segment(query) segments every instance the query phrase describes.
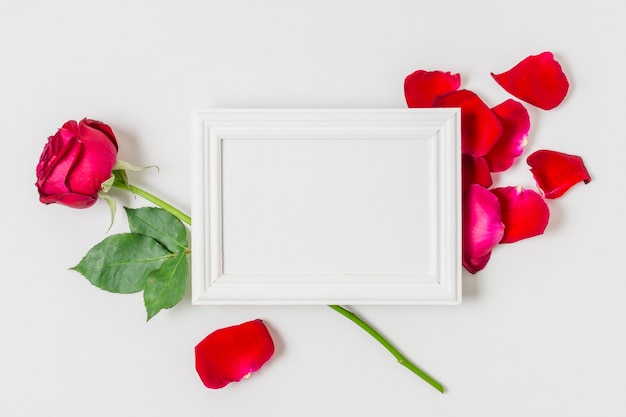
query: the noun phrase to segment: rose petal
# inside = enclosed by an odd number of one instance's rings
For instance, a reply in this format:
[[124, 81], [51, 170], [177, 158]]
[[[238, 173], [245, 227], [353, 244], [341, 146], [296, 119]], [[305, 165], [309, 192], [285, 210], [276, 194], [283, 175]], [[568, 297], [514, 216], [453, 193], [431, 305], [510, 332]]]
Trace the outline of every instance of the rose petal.
[[580, 182], [589, 183], [591, 178], [580, 156], [572, 155], [549, 150], [539, 150], [530, 155], [527, 159], [528, 164], [540, 190], [546, 199], [554, 199], [561, 196], [574, 185]]
[[[82, 146], [79, 140], [74, 137], [64, 141], [62, 148], [59, 141], [55, 141], [54, 137], [50, 137], [48, 143], [45, 147], [42, 157], [37, 167], [37, 180], [36, 184], [40, 197], [40, 201], [45, 204], [51, 204], [56, 202], [55, 196], [63, 194], [71, 193], [67, 185], [67, 173], [75, 164], [81, 152]], [[67, 202], [72, 200], [66, 200], [60, 204], [68, 205]]]
[[469, 259], [463, 258], [463, 265], [466, 270], [471, 273], [474, 274], [484, 269], [491, 257], [492, 252], [491, 251], [485, 255], [481, 257], [473, 258]]
[[70, 207], [79, 209], [91, 207], [96, 203], [97, 199], [93, 197], [79, 194], [69, 193], [57, 195], [51, 196], [40, 196], [40, 201], [45, 204], [51, 204], [55, 203], [65, 205]]
[[436, 96], [456, 90], [460, 87], [460, 75], [447, 72], [418, 70], [409, 75], [405, 78], [404, 87], [405, 96], [408, 107], [413, 108], [423, 108], [431, 107], [431, 102]]
[[111, 127], [106, 124], [96, 120], [84, 118], [81, 123], [86, 125], [92, 128], [100, 131], [105, 134], [114, 145], [117, 150], [118, 146], [117, 140], [113, 131]]
[[205, 387], [214, 389], [221, 388], [232, 382], [237, 382], [263, 366], [272, 356], [274, 352], [274, 346], [271, 336], [262, 320], [258, 319], [241, 324], [217, 330], [207, 336], [195, 348], [196, 370]]
[[515, 159], [522, 154], [527, 142], [528, 133], [530, 128], [530, 119], [526, 108], [520, 103], [514, 100], [509, 99], [500, 104], [492, 109], [502, 124], [502, 134], [500, 138], [489, 152], [485, 156], [492, 172], [499, 172], [504, 171], [511, 167]]
[[486, 160], [482, 157], [469, 154], [462, 154], [462, 192], [464, 194], [470, 184], [479, 184], [488, 189], [493, 183], [489, 166]]
[[[81, 143], [81, 156], [77, 164], [68, 171], [67, 178], [68, 186], [73, 193], [88, 195], [92, 195], [100, 189], [102, 184], [110, 178], [112, 170], [117, 158], [117, 143], [110, 129], [106, 130], [101, 130], [104, 124], [84, 119], [78, 125], [78, 130], [77, 135]], [[97, 128], [93, 127], [95, 122]]]
[[[67, 122], [59, 129], [55, 135], [49, 137], [36, 168], [36, 174], [38, 179], [37, 186], [39, 187], [46, 177], [52, 174], [52, 171], [56, 169], [58, 164], [65, 164], [65, 171], [69, 169], [79, 152], [80, 145], [76, 138], [77, 126], [77, 122], [72, 120]], [[67, 158], [69, 153], [73, 154], [71, 158]]]
[[549, 209], [543, 198], [539, 194], [532, 190], [526, 190], [520, 187], [501, 187], [490, 190], [498, 199], [500, 203], [502, 220], [504, 224], [504, 235], [500, 243], [512, 243], [524, 239], [542, 234], [547, 226], [549, 218]]
[[479, 156], [483, 156], [488, 153], [502, 134], [502, 127], [499, 119], [489, 107], [473, 92], [469, 90], [460, 90], [442, 95], [435, 98], [432, 103], [432, 107], [461, 107], [461, 148], [463, 153], [470, 153]]
[[490, 73], [496, 82], [512, 95], [526, 102], [548, 111], [560, 104], [565, 97], [569, 88], [569, 83], [560, 65], [554, 58], [552, 52], [544, 52], [538, 55], [528, 57], [506, 72], [499, 74]]
[[488, 256], [493, 248], [501, 241], [504, 233], [504, 226], [501, 220], [500, 205], [497, 197], [484, 187], [476, 184], [471, 184], [464, 195], [463, 200], [463, 220], [462, 224], [463, 236], [463, 264], [469, 272], [475, 273], [484, 268], [488, 260]]

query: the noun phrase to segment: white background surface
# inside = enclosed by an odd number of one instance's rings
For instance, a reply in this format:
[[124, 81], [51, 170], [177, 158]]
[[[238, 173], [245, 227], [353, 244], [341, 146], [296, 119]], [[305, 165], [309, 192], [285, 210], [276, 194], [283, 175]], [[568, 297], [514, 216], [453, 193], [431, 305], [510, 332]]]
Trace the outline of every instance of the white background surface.
[[[0, 166], [4, 187], [2, 213], [2, 289], [0, 297], [0, 416], [247, 416], [411, 416], [555, 416], [624, 415], [626, 284], [623, 162], [626, 155], [623, 124], [624, 28], [618, 0], [505, 2], [485, 0], [467, 1], [251, 1], [42, 1], [4, 0], [0, 6]], [[355, 308], [421, 366], [444, 383], [449, 391], [443, 396], [395, 362], [390, 355], [354, 325], [327, 307], [191, 307], [187, 299], [146, 324], [140, 295], [121, 296], [104, 293], [67, 268], [76, 264], [87, 250], [105, 236], [109, 216], [104, 202], [84, 211], [39, 204], [34, 186], [36, 162], [47, 138], [68, 119], [95, 118], [110, 124], [119, 136], [121, 160], [161, 167], [132, 177], [136, 184], [158, 193], [187, 212], [190, 204], [190, 111], [199, 107], [404, 107], [403, 78], [418, 68], [461, 72], [464, 87], [475, 90], [492, 106], [509, 97], [489, 76], [489, 72], [502, 72], [528, 55], [553, 50], [569, 77], [572, 89], [563, 105], [549, 112], [530, 108], [532, 129], [526, 154], [543, 147], [583, 156], [594, 180], [550, 203], [552, 218], [544, 236], [496, 248], [487, 269], [475, 276], [464, 275], [464, 302], [458, 307], [365, 307]], [[250, 379], [217, 391], [205, 389], [193, 367], [193, 347], [211, 330], [256, 318], [265, 319], [277, 343], [276, 357]], [[534, 186], [522, 158], [513, 171], [498, 176], [498, 184]], [[112, 231], [125, 231], [125, 218], [120, 214]], [[123, 196], [128, 205], [140, 206], [146, 203]]]

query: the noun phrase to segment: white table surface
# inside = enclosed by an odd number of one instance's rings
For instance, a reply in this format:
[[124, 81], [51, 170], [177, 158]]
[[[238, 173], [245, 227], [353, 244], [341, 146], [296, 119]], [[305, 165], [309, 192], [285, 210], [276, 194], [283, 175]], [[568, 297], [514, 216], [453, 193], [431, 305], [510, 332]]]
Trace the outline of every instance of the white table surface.
[[[626, 291], [624, 191], [626, 144], [623, 129], [625, 56], [623, 42], [626, 31], [618, 0], [501, 2], [497, 1], [319, 0], [109, 1], [105, 2], [4, 0], [0, 6], [0, 172], [5, 185], [2, 201], [2, 289], [0, 297], [0, 415], [5, 416], [378, 416], [624, 416]], [[489, 76], [504, 71], [526, 56], [552, 50], [570, 78], [571, 91], [561, 106], [548, 112], [530, 108], [532, 126], [527, 151], [511, 171], [496, 176], [497, 184], [534, 186], [523, 157], [542, 147], [582, 155], [594, 181], [576, 186], [561, 199], [549, 202], [552, 218], [544, 236], [495, 248], [490, 265], [476, 276], [463, 275], [463, 305], [454, 307], [355, 307], [358, 312], [387, 335], [405, 354], [444, 383], [448, 391], [443, 396], [395, 362], [391, 356], [357, 327], [327, 307], [192, 307], [188, 299], [146, 323], [140, 294], [124, 296], [101, 292], [69, 268], [107, 234], [108, 210], [104, 202], [84, 211], [39, 204], [34, 184], [36, 163], [47, 137], [68, 119], [93, 118], [109, 123], [120, 137], [120, 159], [161, 168], [132, 176], [136, 184], [152, 190], [186, 211], [190, 210], [190, 134], [192, 109], [220, 107], [404, 108], [403, 78], [417, 68], [460, 72], [463, 86], [477, 92], [492, 106], [509, 97]], [[276, 341], [276, 356], [252, 378], [217, 391], [205, 389], [193, 368], [193, 346], [212, 330], [256, 318], [265, 319]], [[126, 231], [122, 212], [111, 231]], [[128, 206], [144, 206], [143, 200], [124, 197]]]

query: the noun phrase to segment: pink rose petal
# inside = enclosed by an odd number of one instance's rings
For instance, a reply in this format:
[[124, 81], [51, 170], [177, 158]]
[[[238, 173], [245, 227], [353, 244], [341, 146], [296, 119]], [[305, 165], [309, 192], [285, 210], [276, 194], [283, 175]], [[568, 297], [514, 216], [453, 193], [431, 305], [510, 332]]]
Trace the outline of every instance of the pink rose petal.
[[[67, 183], [70, 190], [74, 193], [82, 194], [86, 195], [93, 194], [94, 190], [99, 190], [102, 183], [109, 179], [117, 157], [117, 142], [110, 128], [105, 124], [88, 119], [84, 119], [79, 122], [77, 134], [81, 144], [81, 153], [84, 157], [79, 159], [80, 162], [70, 169], [68, 173]], [[108, 127], [103, 131], [104, 126]]]
[[554, 58], [552, 52], [544, 52], [538, 55], [527, 57], [508, 71], [500, 74], [490, 73], [496, 82], [512, 95], [526, 102], [545, 110], [549, 110], [559, 105], [564, 99], [567, 94], [569, 87], [568, 79], [563, 72], [561, 66]]
[[527, 159], [528, 164], [540, 190], [543, 194], [545, 198], [554, 199], [561, 196], [574, 185], [580, 182], [589, 183], [591, 178], [580, 156], [572, 155], [549, 150], [539, 150], [530, 155]]
[[84, 124], [105, 134], [114, 145], [117, 150], [118, 146], [117, 140], [113, 131], [111, 127], [106, 124], [96, 120], [84, 118], [80, 123]]
[[526, 190], [520, 187], [501, 187], [490, 190], [498, 199], [500, 203], [502, 220], [504, 224], [504, 235], [500, 243], [512, 243], [524, 239], [543, 234], [548, 223], [549, 219], [549, 209], [543, 198], [539, 194], [532, 190]]
[[469, 90], [460, 90], [442, 95], [435, 98], [432, 103], [432, 107], [461, 107], [461, 148], [463, 153], [469, 153], [479, 156], [483, 156], [488, 153], [500, 137], [502, 133], [502, 126], [499, 119], [489, 107], [473, 92]]
[[460, 85], [460, 75], [448, 72], [419, 70], [414, 72], [405, 78], [404, 87], [405, 96], [408, 107], [413, 108], [426, 108], [431, 107], [431, 103], [434, 98], [442, 94], [457, 90]]
[[462, 230], [463, 234], [463, 265], [470, 273], [475, 273], [485, 267], [492, 249], [500, 242], [504, 234], [504, 225], [501, 220], [500, 205], [496, 196], [485, 188], [477, 184], [471, 184], [464, 195], [462, 204], [463, 218]]
[[530, 129], [530, 119], [526, 108], [520, 103], [514, 100], [509, 99], [493, 108], [493, 111], [499, 119], [502, 125], [502, 134], [500, 138], [489, 152], [485, 156], [492, 172], [499, 172], [504, 171], [511, 167], [515, 159], [522, 154], [527, 142], [528, 133]]

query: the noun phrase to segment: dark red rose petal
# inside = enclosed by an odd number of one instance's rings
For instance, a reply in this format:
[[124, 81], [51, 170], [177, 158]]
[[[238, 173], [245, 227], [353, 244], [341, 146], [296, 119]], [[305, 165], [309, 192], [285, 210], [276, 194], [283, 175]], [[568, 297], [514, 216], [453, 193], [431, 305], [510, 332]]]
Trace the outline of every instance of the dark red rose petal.
[[489, 166], [486, 160], [482, 157], [469, 154], [462, 154], [462, 193], [465, 193], [470, 184], [479, 184], [488, 189], [493, 183]]
[[499, 119], [489, 107], [473, 92], [469, 90], [460, 90], [442, 95], [435, 98], [432, 103], [432, 107], [461, 107], [461, 148], [463, 153], [469, 153], [479, 156], [483, 156], [488, 153], [500, 137], [502, 133], [502, 126]]
[[251, 373], [261, 368], [272, 356], [274, 352], [274, 346], [271, 336], [262, 320], [258, 319], [241, 324], [217, 330], [210, 334], [195, 347], [196, 370], [204, 385], [209, 388], [216, 389], [221, 388], [232, 382], [238, 382]]
[[539, 194], [532, 190], [526, 190], [520, 187], [501, 187], [490, 190], [498, 199], [501, 209], [502, 222], [504, 223], [504, 235], [500, 243], [512, 243], [524, 239], [543, 234], [549, 219], [549, 209], [543, 198]]
[[520, 103], [514, 100], [509, 99], [500, 104], [492, 109], [501, 122], [503, 130], [500, 138], [489, 152], [485, 156], [492, 172], [499, 172], [504, 171], [511, 167], [515, 159], [522, 154], [527, 142], [528, 133], [530, 129], [530, 120], [529, 115], [525, 107]]
[[560, 65], [554, 58], [552, 52], [544, 52], [538, 55], [528, 57], [506, 72], [499, 74], [490, 73], [496, 82], [512, 95], [526, 102], [545, 110], [549, 110], [557, 106], [564, 100], [569, 88], [569, 83]]
[[408, 107], [413, 108], [426, 108], [431, 107], [431, 102], [436, 96], [456, 90], [460, 87], [460, 75], [447, 72], [418, 70], [409, 75], [405, 79], [404, 86], [405, 96]]
[[491, 251], [485, 255], [481, 257], [473, 258], [468, 258], [464, 257], [462, 262], [465, 269], [470, 273], [475, 274], [485, 268], [485, 267], [490, 259], [492, 253]]
[[40, 201], [45, 204], [50, 204], [55, 203], [65, 205], [70, 207], [79, 209], [86, 208], [93, 206], [96, 202], [97, 198], [92, 197], [79, 194], [69, 193], [53, 196], [41, 196]]
[[496, 196], [485, 188], [477, 184], [470, 184], [463, 197], [462, 208], [462, 230], [463, 264], [469, 272], [475, 273], [484, 268], [494, 247], [501, 241], [504, 231], [504, 226], [501, 220], [500, 205]]
[[546, 199], [554, 199], [561, 196], [574, 185], [580, 182], [589, 183], [591, 178], [580, 156], [572, 155], [549, 150], [539, 150], [530, 155], [527, 159], [528, 164], [540, 190]]
[[[62, 194], [72, 193], [67, 184], [67, 173], [75, 166], [82, 149], [82, 145], [78, 139], [73, 137], [66, 140], [62, 147], [58, 146], [60, 141], [56, 141], [51, 137], [44, 150], [42, 158], [37, 167], [37, 180], [36, 184], [40, 197], [40, 201], [45, 204], [51, 204], [56, 202], [55, 197]], [[60, 203], [67, 205], [67, 202], [73, 201], [67, 198]], [[91, 205], [96, 202], [92, 195], [93, 202]], [[86, 208], [81, 204], [82, 208]]]
[[[37, 186], [40, 187], [44, 181], [47, 181], [47, 177], [50, 176], [53, 170], [61, 171], [65, 171], [69, 170], [80, 151], [80, 143], [76, 137], [76, 133], [78, 125], [76, 121], [67, 121], [58, 131], [54, 136], [50, 136], [45, 146], [36, 169], [37, 178], [38, 178]], [[64, 169], [56, 169], [59, 164], [65, 165]], [[68, 154], [73, 154], [69, 159]]]

